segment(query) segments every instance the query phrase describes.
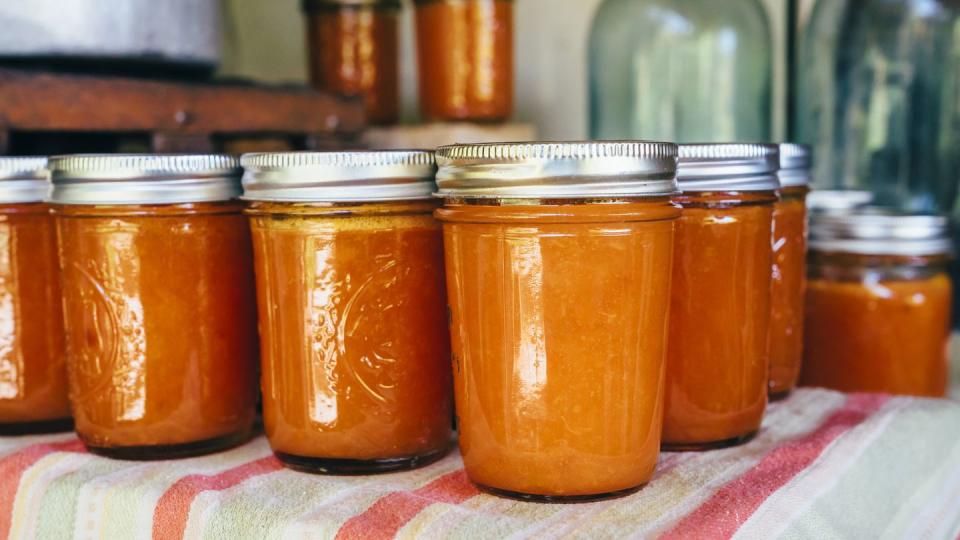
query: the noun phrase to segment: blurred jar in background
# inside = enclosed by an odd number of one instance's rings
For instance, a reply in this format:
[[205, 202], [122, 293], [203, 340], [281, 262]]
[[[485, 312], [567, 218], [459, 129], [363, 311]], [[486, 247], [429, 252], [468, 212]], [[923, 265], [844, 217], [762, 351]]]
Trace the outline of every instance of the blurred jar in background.
[[722, 5], [714, 0], [604, 0], [593, 21], [589, 49], [591, 137], [598, 139], [648, 139], [684, 142], [744, 142], [769, 140], [771, 125], [772, 44], [766, 14], [758, 0], [723, 0]]
[[46, 174], [47, 159], [43, 157], [0, 157], [0, 434], [34, 433], [69, 429], [71, 425], [67, 383], [66, 352], [64, 344], [59, 269], [57, 258], [56, 232], [49, 206], [43, 202], [49, 192]]
[[307, 23], [308, 51], [311, 83], [318, 89], [349, 96], [360, 95], [364, 99], [368, 123], [373, 124], [388, 124], [396, 122], [399, 116], [399, 53], [398, 20], [401, 7], [399, 0], [305, 0], [304, 7]]
[[416, 0], [416, 26], [418, 57], [420, 104], [421, 115], [427, 120], [501, 121], [506, 119], [512, 114], [514, 85], [513, 60], [513, 0]]
[[791, 139], [812, 144], [817, 157], [815, 175], [818, 187], [867, 189], [876, 192], [878, 203], [915, 211], [945, 213], [953, 209], [960, 177], [960, 34], [960, 1], [947, 0], [819, 0], [798, 46], [795, 116]]
[[952, 246], [946, 217], [873, 213], [853, 214], [816, 214], [811, 221], [809, 277], [807, 293], [804, 354], [801, 383], [806, 386], [821, 386], [848, 392], [877, 392], [937, 397], [945, 396], [948, 377], [948, 346], [950, 331], [951, 281], [946, 272], [946, 265]]

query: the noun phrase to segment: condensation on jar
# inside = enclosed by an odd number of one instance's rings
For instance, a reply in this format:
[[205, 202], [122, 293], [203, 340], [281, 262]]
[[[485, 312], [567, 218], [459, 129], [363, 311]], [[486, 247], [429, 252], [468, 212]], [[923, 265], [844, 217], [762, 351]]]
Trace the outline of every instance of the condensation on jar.
[[443, 120], [500, 121], [510, 116], [513, 108], [514, 74], [513, 57], [513, 0], [415, 0], [419, 79], [420, 113], [427, 120]]
[[312, 85], [319, 89], [348, 96], [363, 96], [368, 122], [374, 124], [394, 124], [399, 118], [399, 43], [398, 30], [401, 5], [399, 0], [305, 0], [303, 5], [306, 18], [310, 77]]
[[257, 339], [253, 272], [249, 230], [242, 212], [239, 163], [232, 157], [220, 155], [117, 155], [67, 155], [51, 159], [52, 200], [59, 238], [71, 402], [78, 436], [92, 452], [121, 459], [161, 459], [213, 452], [247, 440], [255, 416]]
[[813, 215], [811, 219], [810, 254], [806, 306], [804, 361], [800, 383], [806, 386], [820, 386], [847, 392], [876, 392], [934, 397], [944, 397], [948, 385], [952, 284], [946, 270], [952, 247], [947, 217], [898, 214], [883, 210], [866, 208], [853, 213]]
[[452, 417], [450, 357], [441, 230], [432, 213], [439, 204], [433, 198], [435, 165], [432, 151], [373, 151], [357, 152], [249, 154], [243, 157], [245, 197], [251, 203], [248, 212], [253, 234], [262, 344], [263, 417], [267, 437], [277, 457], [287, 466], [308, 472], [363, 473], [413, 468], [440, 458], [450, 446]]
[[780, 145], [780, 183], [779, 200], [775, 203], [773, 219], [773, 257], [771, 295], [771, 311], [768, 343], [769, 365], [769, 396], [773, 399], [785, 397], [796, 385], [802, 361], [804, 299], [806, 271], [807, 213], [806, 198], [810, 190], [812, 158], [810, 147], [801, 145], [785, 143]]
[[45, 200], [50, 185], [46, 179], [47, 158], [43, 157], [0, 157], [0, 434], [22, 434], [69, 430], [71, 426], [67, 384], [66, 353], [64, 346], [59, 272], [54, 221]]
[[459, 442], [468, 478], [489, 492], [523, 499], [569, 501], [609, 497], [631, 492], [650, 480], [659, 452], [663, 399], [664, 366], [674, 225], [680, 211], [669, 199], [675, 192], [675, 145], [667, 143], [601, 142], [465, 145], [438, 149], [438, 185], [445, 204], [436, 214], [443, 223]]
[[777, 200], [779, 157], [777, 145], [751, 144], [680, 145], [677, 180], [682, 194], [674, 199], [684, 208], [678, 224], [673, 270], [663, 443], [665, 448], [681, 450], [727, 446], [745, 441], [759, 430], [767, 400], [768, 364], [767, 342], [770, 317], [771, 272], [773, 257], [771, 237], [774, 204]]

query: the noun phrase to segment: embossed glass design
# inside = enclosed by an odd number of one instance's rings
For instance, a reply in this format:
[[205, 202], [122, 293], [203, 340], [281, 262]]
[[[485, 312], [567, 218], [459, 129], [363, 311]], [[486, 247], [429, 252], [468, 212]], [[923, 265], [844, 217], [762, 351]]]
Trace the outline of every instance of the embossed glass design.
[[67, 386], [66, 355], [64, 347], [60, 289], [55, 227], [47, 205], [40, 203], [0, 204], [0, 434], [26, 433], [67, 429], [71, 426]]
[[253, 234], [262, 344], [264, 426], [272, 448], [285, 465], [305, 471], [350, 473], [383, 471], [415, 467], [440, 457], [449, 447], [451, 432], [451, 379], [441, 229], [431, 214], [437, 203], [429, 201], [321, 204], [253, 202], [248, 210]]
[[491, 121], [503, 120], [511, 115], [513, 107], [513, 0], [416, 0], [416, 26], [419, 76], [420, 110], [422, 117], [431, 120], [468, 120]]
[[137, 459], [177, 457], [221, 449], [242, 441], [250, 434], [256, 405], [257, 345], [253, 271], [249, 231], [239, 202], [150, 205], [55, 205], [60, 248], [71, 396], [77, 433], [91, 451], [114, 457]]

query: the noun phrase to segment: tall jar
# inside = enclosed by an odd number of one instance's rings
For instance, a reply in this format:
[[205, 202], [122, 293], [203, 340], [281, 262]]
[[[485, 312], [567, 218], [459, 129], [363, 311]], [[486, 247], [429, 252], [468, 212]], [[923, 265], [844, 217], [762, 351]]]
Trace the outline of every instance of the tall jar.
[[374, 124], [394, 124], [399, 118], [399, 51], [398, 22], [401, 5], [399, 0], [304, 0], [303, 6], [306, 17], [310, 78], [312, 85], [318, 89], [349, 96], [361, 95], [364, 100], [368, 122]]
[[361, 152], [249, 154], [243, 157], [245, 198], [251, 202], [248, 212], [253, 234], [262, 346], [263, 416], [267, 437], [277, 457], [287, 466], [308, 472], [365, 473], [413, 468], [435, 460], [447, 451], [451, 439], [452, 394], [441, 229], [432, 214], [438, 204], [433, 198], [435, 165], [432, 151], [373, 151]]
[[600, 3], [593, 22], [589, 40], [589, 75], [591, 137], [599, 139], [624, 138], [649, 138], [682, 142], [717, 141], [761, 141], [770, 139], [772, 108], [771, 90], [773, 49], [768, 19], [760, 0], [724, 0], [721, 8], [716, 0], [606, 0]]
[[802, 360], [804, 297], [805, 288], [807, 220], [806, 197], [810, 190], [810, 172], [812, 161], [809, 146], [785, 143], [780, 145], [779, 198], [774, 207], [773, 228], [773, 262], [771, 296], [771, 311], [768, 343], [769, 365], [769, 397], [775, 399], [785, 397], [796, 385]]
[[934, 397], [944, 397], [948, 383], [952, 285], [945, 268], [952, 248], [947, 218], [925, 215], [907, 215], [859, 212], [844, 214], [814, 215], [811, 222], [809, 285], [807, 290], [805, 356], [800, 383], [807, 386], [821, 386], [848, 392], [876, 392]]
[[419, 79], [420, 113], [426, 120], [456, 121], [499, 121], [510, 117], [513, 107], [513, 0], [415, 0]]
[[121, 459], [166, 459], [210, 452], [236, 445], [249, 437], [255, 413], [257, 369], [256, 311], [249, 229], [242, 214], [240, 170], [235, 158], [221, 155], [76, 155], [51, 158], [52, 200], [59, 240], [70, 392], [77, 434], [91, 452]]
[[438, 149], [438, 186], [445, 205], [436, 213], [443, 223], [452, 340], [454, 381], [460, 446], [467, 474], [479, 487], [496, 494], [535, 500], [564, 501], [602, 498], [631, 492], [650, 480], [658, 457], [663, 409], [664, 365], [674, 229], [679, 210], [673, 203], [676, 146], [668, 143], [598, 142], [594, 143], [530, 143], [451, 146]]
[[675, 199], [683, 208], [678, 226], [673, 268], [663, 445], [674, 450], [700, 449], [733, 445], [746, 440], [759, 430], [767, 400], [768, 366], [768, 334], [771, 304], [772, 226], [774, 206], [777, 200], [779, 158], [777, 145], [753, 144], [680, 145], [678, 179], [681, 195]]
[[66, 353], [64, 345], [59, 275], [55, 226], [47, 204], [43, 203], [48, 191], [45, 157], [0, 157], [0, 435], [33, 433], [66, 430], [71, 428], [67, 386]]

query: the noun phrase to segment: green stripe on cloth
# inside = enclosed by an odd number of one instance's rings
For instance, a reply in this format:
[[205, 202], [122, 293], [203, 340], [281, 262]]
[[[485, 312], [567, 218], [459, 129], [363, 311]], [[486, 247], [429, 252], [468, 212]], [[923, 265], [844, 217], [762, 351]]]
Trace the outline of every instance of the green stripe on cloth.
[[[41, 499], [38, 512], [42, 517], [37, 524], [37, 538], [73, 538], [75, 525], [84, 526], [77, 523], [77, 512], [81, 515], [81, 523], [88, 510], [78, 499], [78, 493], [85, 484], [99, 477], [110, 474], [125, 467], [122, 463], [105, 460], [95, 460], [91, 459], [85, 466], [59, 476], [52, 481]], [[35, 468], [43, 467], [43, 463], [38, 463]]]

